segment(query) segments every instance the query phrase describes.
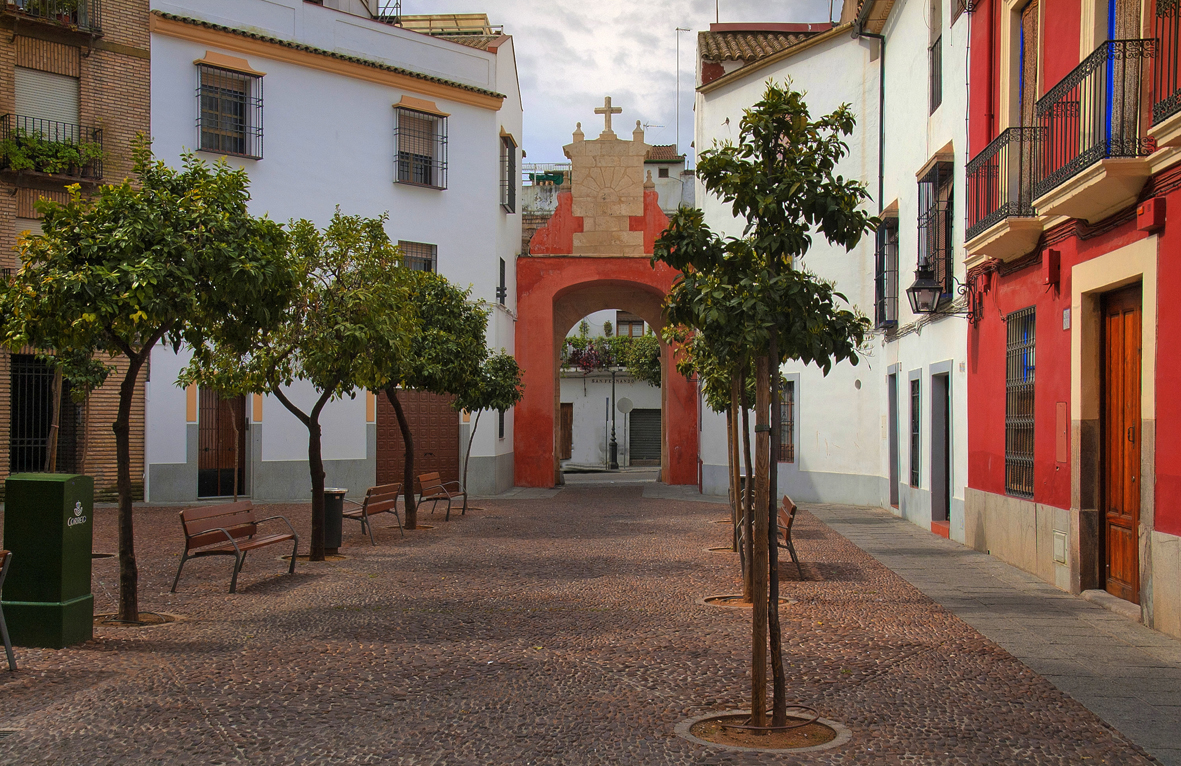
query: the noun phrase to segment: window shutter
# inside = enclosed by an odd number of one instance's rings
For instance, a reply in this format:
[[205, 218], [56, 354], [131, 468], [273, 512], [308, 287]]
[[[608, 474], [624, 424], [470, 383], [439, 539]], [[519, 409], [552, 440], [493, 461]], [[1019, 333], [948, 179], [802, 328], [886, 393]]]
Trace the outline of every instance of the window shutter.
[[80, 123], [79, 95], [79, 82], [77, 78], [24, 68], [15, 67], [15, 110], [17, 115], [21, 116], [61, 122], [76, 125]]

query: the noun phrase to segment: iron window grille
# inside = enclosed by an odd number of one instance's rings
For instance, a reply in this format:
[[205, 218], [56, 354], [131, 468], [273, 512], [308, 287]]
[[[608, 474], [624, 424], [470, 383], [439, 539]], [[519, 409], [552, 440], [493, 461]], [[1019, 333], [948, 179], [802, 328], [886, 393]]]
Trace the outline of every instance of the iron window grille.
[[[24, 145], [39, 142], [70, 145], [79, 150], [91, 149], [96, 144], [100, 155], [88, 159], [79, 166], [53, 166], [33, 160], [35, 171], [74, 176], [91, 179], [101, 179], [103, 174], [102, 149], [102, 129], [56, 121], [11, 114], [0, 116], [0, 141], [5, 145], [19, 149]], [[13, 159], [7, 151], [0, 155], [0, 168], [11, 168]]]
[[517, 181], [516, 158], [516, 147], [508, 137], [501, 137], [501, 168], [500, 191], [500, 202], [505, 211], [509, 213], [514, 213], [516, 208], [516, 185]]
[[783, 381], [780, 393], [780, 426], [777, 458], [778, 462], [795, 463], [794, 434], [794, 413], [795, 409], [794, 392], [794, 381]]
[[941, 35], [934, 40], [929, 49], [929, 112], [933, 114], [939, 107], [942, 101], [942, 39]]
[[447, 118], [402, 107], [395, 107], [394, 137], [397, 154], [396, 169], [396, 182], [440, 189], [447, 189]]
[[878, 229], [875, 256], [875, 327], [882, 328], [897, 326], [898, 316], [898, 218], [885, 218]]
[[199, 104], [199, 116], [197, 122], [199, 146], [204, 151], [261, 160], [263, 153], [263, 89], [261, 76], [198, 64], [199, 82], [197, 92]]
[[1156, 0], [1155, 33], [1158, 47], [1158, 64], [1154, 69], [1154, 84], [1153, 91], [1157, 100], [1153, 103], [1152, 120], [1154, 125], [1181, 110], [1181, 0]]
[[910, 485], [917, 488], [920, 484], [920, 453], [921, 441], [920, 428], [921, 406], [921, 395], [920, 380], [914, 378], [910, 383]]
[[506, 269], [506, 262], [502, 257], [499, 261], [499, 284], [496, 291], [496, 296], [497, 300], [500, 305], [505, 305], [507, 296]]
[[405, 241], [399, 240], [398, 245], [402, 253], [404, 265], [409, 269], [431, 272], [437, 272], [437, 246], [433, 244]]
[[1005, 452], [1005, 487], [1008, 494], [1032, 499], [1034, 491], [1035, 344], [1036, 316], [1034, 306], [1011, 313], [1005, 317], [1007, 333], [1006, 355]]
[[7, 9], [0, 5], [0, 10], [5, 10], [48, 22], [75, 27], [81, 31], [100, 34], [102, 30], [101, 17], [101, 0], [7, 0]]
[[1034, 190], [1034, 198], [1042, 196], [1097, 162], [1109, 158], [1148, 156], [1155, 149], [1155, 142], [1147, 136], [1142, 124], [1141, 102], [1146, 61], [1156, 55], [1156, 39], [1106, 40], [1073, 70], [1036, 102], [1036, 119], [1044, 131], [1040, 154], [1038, 175]]
[[498, 439], [505, 439], [505, 410], [498, 410]]
[[[45, 362], [32, 355], [16, 354], [11, 357], [10, 430], [9, 469], [11, 473], [45, 471], [52, 420], [54, 370]], [[71, 473], [80, 472], [78, 447], [83, 429], [83, 408], [73, 401], [68, 381], [63, 380], [60, 403], [56, 471]]]
[[1005, 130], [974, 158], [966, 168], [968, 195], [968, 216], [966, 239], [970, 240], [1009, 217], [1032, 217], [1037, 215], [1032, 202], [1037, 156], [1043, 131], [1041, 127], [1013, 127]]
[[941, 303], [953, 298], [954, 256], [954, 240], [953, 236], [954, 214], [953, 163], [940, 161], [920, 180], [919, 184], [918, 263], [931, 268], [935, 279], [942, 287]]

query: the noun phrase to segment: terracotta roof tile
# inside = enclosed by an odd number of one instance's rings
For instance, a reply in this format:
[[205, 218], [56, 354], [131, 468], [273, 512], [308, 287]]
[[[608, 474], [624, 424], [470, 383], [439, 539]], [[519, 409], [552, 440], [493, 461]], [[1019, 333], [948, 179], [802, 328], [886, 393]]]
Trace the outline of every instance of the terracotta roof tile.
[[652, 145], [648, 151], [645, 158], [645, 162], [678, 162], [684, 160], [684, 155], [679, 155], [676, 150], [676, 145]]
[[714, 32], [702, 31], [698, 37], [698, 48], [703, 59], [715, 61], [740, 60], [749, 63], [782, 51], [817, 34], [818, 32], [795, 33], [758, 31]]

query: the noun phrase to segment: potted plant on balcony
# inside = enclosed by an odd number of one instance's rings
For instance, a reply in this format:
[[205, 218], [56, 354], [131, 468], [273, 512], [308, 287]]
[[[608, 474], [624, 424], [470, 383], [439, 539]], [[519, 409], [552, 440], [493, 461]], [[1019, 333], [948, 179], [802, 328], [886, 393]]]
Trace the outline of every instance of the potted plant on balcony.
[[18, 128], [0, 143], [0, 154], [9, 169], [18, 171], [27, 170], [52, 174], [80, 177], [86, 174], [95, 175], [92, 171], [96, 163], [106, 158], [100, 143], [92, 141], [64, 142], [47, 139], [38, 131], [31, 132]]

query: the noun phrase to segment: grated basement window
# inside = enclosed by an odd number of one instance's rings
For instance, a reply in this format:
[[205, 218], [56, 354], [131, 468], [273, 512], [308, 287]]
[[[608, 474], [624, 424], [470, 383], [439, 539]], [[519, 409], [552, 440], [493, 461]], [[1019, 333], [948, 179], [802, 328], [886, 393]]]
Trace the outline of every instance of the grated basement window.
[[406, 241], [399, 240], [398, 245], [402, 253], [404, 265], [409, 269], [431, 272], [437, 272], [437, 246], [432, 244]]
[[395, 182], [443, 189], [447, 188], [447, 118], [398, 106], [395, 110], [395, 122], [394, 137], [397, 154]]
[[794, 381], [785, 381], [781, 389], [780, 398], [780, 438], [777, 458], [778, 462], [794, 463], [795, 454], [794, 445], [794, 420], [795, 398]]
[[202, 64], [198, 65], [199, 79], [197, 94], [199, 102], [198, 137], [200, 150], [261, 160], [263, 153], [263, 92], [261, 76], [222, 69]]
[[936, 162], [933, 168], [919, 181], [919, 211], [918, 226], [919, 242], [918, 263], [928, 265], [934, 273], [934, 277], [943, 287], [940, 304], [953, 298], [954, 254], [953, 224], [954, 220], [953, 162]]
[[875, 327], [882, 328], [896, 326], [898, 318], [898, 218], [885, 218], [878, 230], [875, 257]]
[[1034, 306], [1007, 315], [1005, 319], [1007, 330], [1006, 357], [1005, 448], [1005, 485], [1007, 494], [1032, 498], [1034, 483], [1034, 421], [1036, 316]]
[[921, 396], [920, 379], [910, 380], [910, 486], [915, 487], [920, 487], [920, 456], [921, 436], [920, 432]]
[[516, 147], [508, 137], [501, 137], [501, 159], [500, 202], [505, 211], [509, 213], [514, 213], [516, 209], [516, 185], [517, 181], [516, 160]]

